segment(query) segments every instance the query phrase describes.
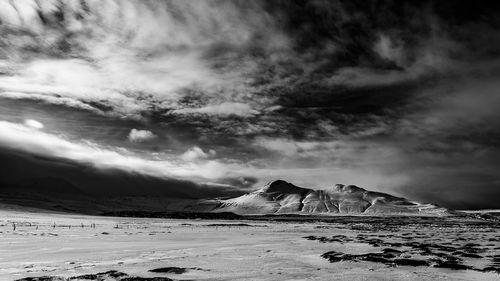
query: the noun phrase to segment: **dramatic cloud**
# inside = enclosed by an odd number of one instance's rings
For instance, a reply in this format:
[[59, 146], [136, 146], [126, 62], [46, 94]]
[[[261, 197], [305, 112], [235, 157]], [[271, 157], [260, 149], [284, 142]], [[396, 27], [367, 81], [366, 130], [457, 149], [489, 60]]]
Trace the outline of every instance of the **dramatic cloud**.
[[[99, 170], [117, 169], [125, 173], [214, 183], [226, 187], [234, 185], [247, 191], [277, 177], [312, 187], [322, 187], [341, 182], [456, 207], [500, 207], [494, 200], [500, 187], [498, 175], [499, 134], [500, 22], [500, 6], [486, 1], [375, 1], [280, 1], [207, 0], [201, 1], [166, 0], [0, 1], [0, 89], [1, 147], [90, 165]], [[38, 120], [44, 127], [31, 124], [24, 120]]]
[[[19, 150], [30, 153], [65, 159], [92, 165], [98, 168], [107, 169], [119, 169], [130, 172], [134, 172], [157, 177], [180, 177], [198, 179], [214, 179], [221, 178], [228, 174], [231, 165], [227, 165], [214, 161], [209, 161], [198, 163], [182, 163], [174, 158], [161, 160], [150, 160], [142, 158], [123, 148], [118, 148], [104, 147], [95, 143], [83, 140], [76, 142], [68, 140], [61, 136], [45, 133], [27, 126], [17, 124], [3, 121], [0, 121], [0, 129], [3, 133], [0, 137], [0, 145], [5, 148], [9, 148]], [[196, 159], [203, 158], [206, 154], [198, 148], [193, 148]], [[209, 152], [211, 155], [215, 152]]]
[[[273, 21], [259, 5], [245, 4], [241, 1], [206, 1], [195, 4], [182, 1], [108, 1], [46, 1], [0, 2], [2, 8], [0, 14], [4, 36], [0, 43], [6, 76], [0, 76], [0, 96], [11, 98], [34, 99], [96, 111], [102, 114], [138, 119], [153, 108], [167, 109], [176, 108], [186, 89], [203, 91], [207, 97], [229, 95], [238, 91], [248, 91], [242, 74], [253, 67], [240, 64], [229, 66], [232, 73], [214, 71], [212, 65], [218, 58], [213, 61], [205, 59], [210, 55], [218, 56], [217, 48], [224, 47], [236, 54], [252, 45], [269, 50], [288, 46], [285, 38], [275, 29]], [[210, 114], [252, 115], [256, 112], [235, 102], [236, 109], [230, 109], [228, 104], [213, 105], [209, 104], [199, 112]], [[225, 68], [231, 58], [220, 58]], [[17, 38], [15, 33], [24, 33], [22, 37]]]
[[151, 131], [146, 130], [142, 130], [132, 129], [129, 134], [128, 136], [128, 140], [133, 143], [145, 142], [156, 138], [156, 134], [155, 136]]

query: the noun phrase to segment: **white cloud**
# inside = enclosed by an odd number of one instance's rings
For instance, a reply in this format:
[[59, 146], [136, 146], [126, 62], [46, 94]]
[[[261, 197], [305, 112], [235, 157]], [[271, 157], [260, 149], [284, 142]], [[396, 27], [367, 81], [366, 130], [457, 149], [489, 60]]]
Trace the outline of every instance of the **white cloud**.
[[150, 131], [148, 130], [142, 130], [132, 129], [129, 134], [128, 136], [128, 140], [133, 143], [135, 143], [146, 142], [156, 138], [157, 136]]
[[40, 122], [35, 120], [29, 119], [28, 119], [24, 121], [24, 124], [29, 127], [31, 127], [37, 129], [43, 129], [44, 127], [44, 125]]
[[[105, 115], [117, 116], [138, 119], [141, 113], [150, 109], [151, 102], [155, 102], [156, 106], [168, 108], [174, 105], [179, 97], [176, 91], [186, 87], [195, 87], [202, 84], [208, 91], [216, 85], [224, 85], [197, 59], [195, 54], [187, 54], [176, 56], [166, 56], [158, 57], [154, 60], [143, 60], [127, 54], [120, 55], [116, 54], [100, 61], [96, 64], [79, 59], [58, 59], [34, 60], [28, 63], [16, 66], [15, 76], [0, 76], [0, 96], [12, 99], [25, 99], [38, 100], [48, 103], [63, 105], [91, 111]], [[109, 108], [109, 111], [103, 111], [90, 104], [101, 104]], [[144, 97], [145, 93], [149, 95]]]
[[175, 110], [174, 109], [173, 113], [180, 114], [202, 114], [224, 116], [230, 116], [232, 115], [244, 117], [250, 117], [259, 114], [259, 111], [255, 110], [249, 105], [244, 103], [230, 102], [225, 102], [220, 104], [214, 105], [209, 105], [204, 107], [198, 108], [187, 108]]
[[207, 159], [211, 157], [215, 156], [216, 152], [212, 149], [207, 152], [209, 153], [205, 153], [201, 148], [195, 146], [188, 150], [180, 156], [184, 161], [191, 162], [196, 161], [202, 159]]
[[[233, 65], [224, 58], [223, 65], [231, 65], [224, 71], [213, 70], [213, 61], [207, 60], [207, 52], [222, 44], [236, 48], [257, 44], [264, 49], [287, 48], [288, 44], [287, 38], [275, 27], [273, 18], [267, 16], [258, 3], [245, 4], [244, 10], [238, 2], [224, 1], [204, 1], [196, 3], [188, 1], [129, 1], [114, 0], [85, 2], [71, 1], [64, 3], [64, 21], [59, 22], [54, 14], [61, 8], [59, 1], [53, 0], [42, 1], [26, 0], [22, 1], [0, 1], [0, 19], [6, 27], [0, 52], [7, 56], [6, 65], [9, 75], [0, 75], [0, 95], [13, 99], [31, 99], [88, 110], [101, 114], [136, 119], [144, 118], [140, 113], [151, 110], [152, 105], [161, 110], [178, 109], [183, 90], [192, 89], [218, 101], [226, 101], [229, 96], [248, 95], [245, 82], [249, 77], [242, 75], [248, 66], [237, 63]], [[196, 112], [215, 115], [251, 116], [259, 113], [246, 105], [235, 103], [223, 103], [200, 109], [180, 109], [185, 113]], [[62, 25], [71, 32], [71, 38], [67, 38], [67, 33], [53, 27]], [[68, 42], [70, 49], [58, 50], [59, 42]], [[58, 51], [64, 54], [54, 56]], [[25, 50], [36, 50], [31, 53]], [[99, 107], [91, 104], [104, 105]], [[260, 42], [255, 42], [257, 36]]]
[[[236, 164], [224, 163], [212, 160], [208, 160], [201, 162], [180, 162], [173, 156], [160, 160], [153, 160], [147, 159], [146, 155], [139, 155], [127, 150], [123, 148], [115, 148], [104, 146], [86, 140], [72, 141], [62, 136], [46, 133], [28, 126], [4, 121], [0, 121], [0, 147], [22, 151], [35, 154], [71, 160], [82, 163], [89, 164], [101, 169], [116, 169], [158, 177], [171, 178], [182, 178], [192, 180], [215, 180], [226, 176], [231, 175], [232, 171], [237, 171], [243, 168]], [[209, 151], [208, 156], [216, 153]]]

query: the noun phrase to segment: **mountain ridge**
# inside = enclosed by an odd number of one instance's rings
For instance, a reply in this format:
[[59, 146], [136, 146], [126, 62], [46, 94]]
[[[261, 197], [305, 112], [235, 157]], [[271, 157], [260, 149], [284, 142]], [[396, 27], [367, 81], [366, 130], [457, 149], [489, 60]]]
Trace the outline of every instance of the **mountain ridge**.
[[353, 185], [338, 184], [324, 189], [315, 189], [300, 187], [283, 180], [278, 180], [270, 182], [259, 189], [236, 197], [227, 198], [195, 199], [184, 199], [175, 197], [155, 196], [111, 196], [97, 197], [91, 193], [87, 193], [67, 180], [50, 177], [29, 179], [21, 185], [0, 184], [0, 203], [54, 210], [93, 214], [128, 211], [206, 213], [233, 213], [239, 215], [284, 215], [288, 214], [321, 216], [338, 215], [368, 215], [373, 216], [396, 215], [412, 215], [435, 216], [454, 215], [453, 211], [431, 204], [423, 204], [385, 193], [372, 191]]
[[200, 205], [206, 207], [213, 205], [209, 212], [232, 212], [240, 215], [287, 214], [299, 214], [326, 215], [359, 214], [374, 215], [397, 214], [434, 215], [447, 215], [450, 211], [437, 205], [418, 203], [401, 197], [397, 197], [386, 193], [370, 191], [354, 185], [337, 184], [331, 188], [323, 189], [312, 189], [300, 187], [283, 180], [277, 180], [269, 183], [260, 189], [235, 198], [225, 199], [201, 200]]

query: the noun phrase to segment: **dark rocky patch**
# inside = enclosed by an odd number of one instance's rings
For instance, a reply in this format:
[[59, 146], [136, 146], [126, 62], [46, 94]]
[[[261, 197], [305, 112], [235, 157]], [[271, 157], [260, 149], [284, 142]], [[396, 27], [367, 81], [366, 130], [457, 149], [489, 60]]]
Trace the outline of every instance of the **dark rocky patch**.
[[476, 270], [475, 268], [460, 263], [455, 259], [431, 259], [431, 261], [435, 264], [431, 265], [434, 267], [441, 268], [446, 268], [456, 270], [468, 270], [468, 269], [472, 270]]
[[495, 272], [500, 274], [500, 255], [493, 255], [491, 261], [492, 262], [491, 265], [483, 269], [483, 271], [488, 272]]
[[[461, 264], [459, 259], [453, 258], [444, 258], [446, 259], [434, 258], [429, 261], [417, 259], [399, 258], [402, 252], [391, 249], [384, 249], [384, 253], [370, 253], [357, 255], [353, 255], [334, 251], [331, 251], [320, 255], [331, 262], [350, 261], [356, 262], [361, 261], [365, 261], [386, 264], [386, 265], [413, 266], [431, 266], [441, 268], [445, 268], [457, 270], [465, 270], [469, 269], [474, 270], [479, 270], [469, 266]], [[494, 268], [488, 268], [488, 270], [497, 270]]]
[[125, 277], [128, 275], [122, 272], [111, 270], [113, 271], [109, 271], [101, 273], [93, 274], [89, 274], [72, 277], [69, 278], [69, 280], [81, 279], [86, 280], [99, 280], [107, 278], [116, 278]]
[[389, 243], [385, 243], [382, 239], [369, 237], [362, 235], [358, 235], [357, 238], [359, 241], [360, 242], [366, 243], [373, 246], [373, 247], [390, 246], [390, 244]]
[[453, 255], [460, 256], [460, 257], [473, 258], [481, 258], [483, 257], [479, 255], [474, 253], [469, 253], [461, 251], [457, 251], [453, 252]]
[[487, 272], [494, 272], [500, 274], [500, 267], [491, 266], [487, 266], [489, 267], [486, 267], [480, 271]]
[[323, 258], [327, 259], [331, 262], [350, 261], [367, 261], [385, 263], [391, 263], [390, 259], [396, 257], [396, 255], [392, 253], [371, 253], [355, 255], [338, 252], [334, 251], [330, 251], [322, 255]]
[[350, 261], [356, 262], [361, 261], [365, 261], [386, 264], [386, 265], [417, 266], [429, 266], [429, 262], [424, 260], [420, 260], [404, 258], [399, 258], [402, 252], [397, 250], [389, 249], [384, 249], [383, 253], [371, 253], [355, 255], [332, 251], [325, 253], [321, 256], [331, 262]]
[[391, 253], [395, 255], [400, 255], [404, 252], [398, 250], [389, 248], [386, 248], [381, 251], [384, 253]]
[[476, 255], [480, 253], [483, 253], [487, 250], [483, 248], [478, 248], [482, 245], [474, 243], [473, 243], [467, 243], [458, 249], [467, 254], [474, 254]]
[[336, 235], [331, 237], [315, 236], [309, 236], [303, 237], [308, 240], [313, 240], [318, 241], [324, 243], [330, 243], [335, 242], [342, 243], [355, 241], [353, 239], [344, 235]]
[[186, 272], [187, 272], [187, 268], [175, 267], [165, 267], [161, 268], [158, 268], [149, 270], [150, 272], [159, 273], [169, 273], [178, 274], [182, 274]]
[[94, 274], [88, 274], [66, 278], [55, 276], [30, 277], [15, 280], [18, 281], [62, 281], [81, 280], [104, 281], [173, 281], [172, 279], [165, 277], [144, 277], [130, 276], [125, 273], [113, 270]]
[[[356, 236], [349, 237], [338, 235], [329, 237], [311, 236], [304, 237], [305, 239], [317, 241], [324, 243], [343, 243], [356, 242], [365, 243], [374, 247], [382, 248], [381, 252], [356, 255], [332, 251], [321, 256], [331, 262], [348, 261], [354, 262], [365, 261], [375, 262], [393, 266], [397, 265], [406, 266], [424, 266], [457, 270], [472, 270], [484, 272], [500, 272], [500, 256], [494, 252], [500, 250], [496, 243], [497, 238], [490, 238], [487, 233], [496, 232], [500, 225], [475, 221], [458, 222], [453, 220], [443, 221], [433, 218], [421, 218], [414, 222], [410, 220], [405, 225], [408, 230], [401, 233], [402, 222], [397, 217], [379, 223], [378, 218], [371, 225], [354, 221], [347, 224], [347, 228], [361, 232]], [[467, 265], [467, 259], [481, 259], [483, 258], [491, 259], [491, 264], [482, 269]], [[435, 228], [439, 228], [439, 233], [447, 237], [454, 237], [454, 240], [446, 240], [432, 234]], [[472, 243], [471, 241], [489, 241], [489, 244]], [[474, 230], [473, 234], [465, 230]], [[491, 255], [491, 251], [496, 254]]]
[[65, 279], [60, 277], [42, 276], [40, 277], [29, 277], [15, 280], [18, 281], [64, 281]]
[[500, 255], [493, 255], [492, 257], [492, 261], [495, 263], [500, 265]]
[[428, 262], [424, 260], [409, 259], [405, 258], [400, 258], [402, 259], [394, 259], [393, 262], [398, 265], [407, 266], [429, 266], [429, 262]]

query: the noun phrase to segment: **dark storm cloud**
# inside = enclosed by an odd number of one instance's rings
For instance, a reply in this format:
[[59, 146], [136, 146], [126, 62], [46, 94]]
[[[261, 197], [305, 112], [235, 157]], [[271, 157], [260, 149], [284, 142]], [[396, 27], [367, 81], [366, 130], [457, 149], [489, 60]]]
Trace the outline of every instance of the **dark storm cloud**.
[[[279, 112], [291, 116], [291, 121], [307, 122], [324, 112], [316, 112], [319, 108], [336, 113], [378, 113], [393, 104], [397, 106], [411, 97], [412, 88], [422, 83], [422, 79], [446, 74], [463, 62], [460, 68], [468, 67], [467, 60], [481, 58], [494, 51], [490, 44], [472, 44], [465, 40], [473, 32], [495, 35], [489, 23], [478, 22], [479, 17], [493, 17], [491, 10], [474, 3], [476, 17], [470, 14], [465, 17], [448, 15], [463, 14], [471, 5], [448, 5], [435, 1], [404, 2], [394, 1], [265, 1], [206, 1], [195, 5], [179, 1], [119, 1], [43, 2], [27, 2], [23, 4], [6, 2], [3, 14], [4, 57], [18, 62], [7, 69], [2, 95], [9, 98], [34, 99], [90, 110], [104, 114], [134, 118], [148, 118], [152, 114], [194, 115], [195, 119], [230, 116], [252, 117], [267, 114], [266, 109], [278, 105], [292, 109]], [[38, 60], [42, 58], [56, 59], [60, 57], [64, 60]], [[488, 36], [489, 40], [499, 36]]]
[[[98, 132], [98, 123], [87, 117], [81, 123], [93, 123], [80, 131], [60, 125], [55, 131], [113, 146], [125, 146], [127, 152], [140, 150], [144, 158], [161, 157], [178, 160], [192, 150], [204, 157], [184, 157], [183, 171], [201, 168], [197, 175], [218, 172], [211, 181], [246, 189], [277, 177], [292, 178], [305, 185], [322, 186], [342, 181], [451, 206], [499, 206], [492, 200], [500, 187], [494, 169], [500, 165], [494, 156], [499, 153], [499, 120], [500, 36], [499, 5], [486, 1], [231, 1], [0, 1], [0, 97], [49, 104], [86, 111], [111, 120], [104, 126], [117, 128]], [[137, 161], [137, 169], [150, 175], [163, 176], [162, 164]], [[71, 149], [64, 156], [77, 161]], [[98, 154], [92, 163], [105, 159]]]
[[[59, 158], [55, 158], [18, 151], [12, 151], [0, 150], [0, 171], [1, 185], [0, 189], [14, 189], [27, 195], [58, 196], [76, 199], [80, 196], [87, 196], [99, 198], [128, 196], [157, 197], [163, 197], [167, 199], [194, 199], [224, 196], [235, 196], [243, 194], [235, 187], [230, 185], [216, 184], [201, 184], [190, 181], [171, 178], [149, 176], [139, 173], [132, 173], [119, 169], [98, 169], [93, 166]], [[62, 187], [60, 183], [65, 183]]]

